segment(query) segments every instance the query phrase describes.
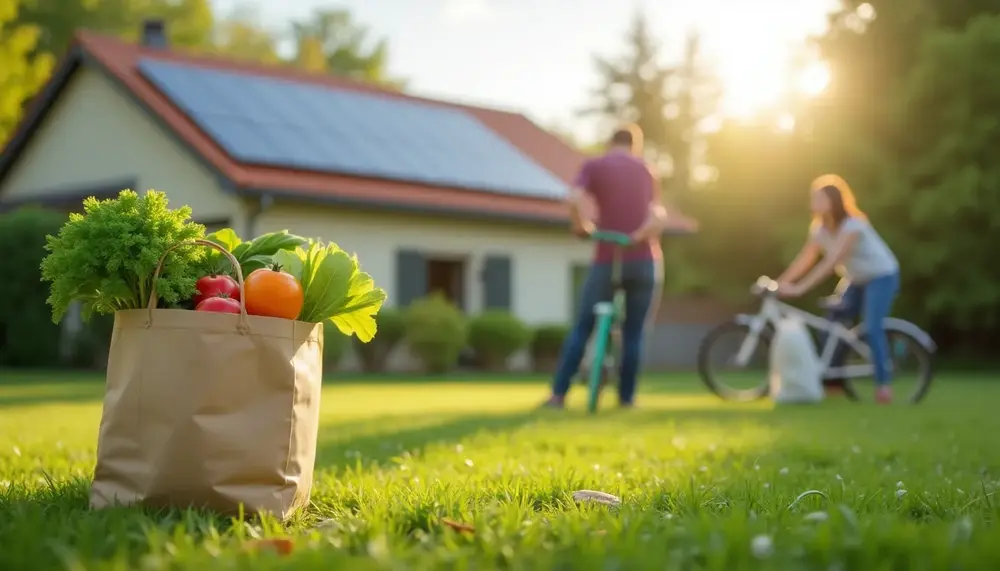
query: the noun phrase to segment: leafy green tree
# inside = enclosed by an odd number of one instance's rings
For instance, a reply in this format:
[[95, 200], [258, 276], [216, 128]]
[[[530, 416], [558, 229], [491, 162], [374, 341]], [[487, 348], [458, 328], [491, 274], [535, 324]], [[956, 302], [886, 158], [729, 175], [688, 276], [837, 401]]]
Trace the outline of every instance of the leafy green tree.
[[920, 310], [929, 322], [948, 322], [952, 327], [982, 331], [1000, 325], [1000, 266], [995, 261], [996, 246], [1000, 246], [1000, 165], [995, 158], [1000, 144], [1000, 69], [986, 63], [1000, 59], [1000, 16], [978, 16], [963, 29], [935, 31], [924, 38], [918, 63], [908, 79], [899, 118], [919, 117], [920, 129], [907, 129], [909, 136], [901, 146], [897, 176], [885, 186], [895, 200], [887, 200], [886, 208], [903, 205], [907, 214], [904, 224], [891, 225], [889, 230], [898, 243], [907, 245], [899, 251], [906, 271], [906, 306], [912, 310]]
[[645, 146], [651, 159], [658, 162], [669, 159], [671, 143], [679, 138], [673, 133], [674, 126], [671, 117], [676, 117], [678, 112], [676, 100], [671, 96], [670, 83], [678, 73], [674, 67], [661, 64], [659, 57], [659, 45], [653, 37], [642, 13], [636, 13], [626, 37], [626, 54], [617, 58], [595, 55], [593, 61], [598, 77], [598, 87], [592, 91], [593, 104], [581, 111], [582, 116], [596, 116], [606, 121], [616, 123], [633, 122], [643, 130]]
[[296, 48], [296, 54], [291, 61], [309, 70], [324, 69], [332, 74], [400, 88], [404, 85], [400, 80], [389, 77], [387, 69], [388, 55], [388, 44], [385, 37], [370, 43], [370, 30], [354, 21], [351, 13], [344, 9], [318, 9], [306, 20], [292, 23], [292, 35]]
[[275, 63], [280, 61], [277, 51], [277, 44], [275, 36], [262, 27], [259, 23], [259, 16], [255, 8], [247, 5], [239, 5], [228, 15], [217, 22], [214, 31], [212, 52], [223, 56], [265, 63]]
[[40, 52], [38, 43], [42, 31], [38, 26], [19, 24], [17, 19], [19, 6], [17, 0], [0, 0], [0, 129], [0, 145], [8, 139], [21, 117], [23, 106], [35, 93], [50, 75], [53, 64], [53, 57], [45, 52]]
[[41, 51], [61, 55], [68, 47], [76, 30], [85, 28], [92, 31], [116, 35], [132, 41], [137, 40], [141, 29], [141, 23], [145, 18], [158, 17], [166, 19], [168, 36], [173, 46], [195, 49], [204, 48], [210, 45], [213, 22], [213, 14], [209, 0], [23, 0], [18, 22], [37, 26], [42, 32], [37, 46]]

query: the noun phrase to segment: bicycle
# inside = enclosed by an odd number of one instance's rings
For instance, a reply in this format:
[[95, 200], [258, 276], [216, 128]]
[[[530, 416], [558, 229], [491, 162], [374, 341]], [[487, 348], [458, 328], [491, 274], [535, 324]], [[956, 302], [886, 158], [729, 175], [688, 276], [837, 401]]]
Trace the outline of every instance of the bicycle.
[[612, 299], [608, 301], [599, 301], [593, 306], [596, 317], [591, 363], [584, 377], [587, 381], [588, 389], [587, 409], [589, 413], [597, 413], [601, 390], [608, 384], [621, 355], [621, 324], [624, 317], [624, 290], [622, 282], [622, 269], [621, 250], [632, 243], [631, 236], [622, 233], [597, 230], [588, 237], [594, 241], [614, 244], [612, 263]]
[[[873, 376], [874, 369], [865, 335], [864, 322], [852, 328], [779, 301], [777, 297], [777, 281], [762, 275], [751, 288], [751, 294], [763, 300], [757, 314], [739, 314], [717, 326], [706, 335], [699, 347], [698, 369], [701, 379], [710, 390], [725, 401], [751, 401], [768, 397], [770, 390], [766, 370], [760, 383], [747, 389], [735, 389], [719, 380], [713, 371], [712, 348], [725, 347], [724, 336], [735, 332], [740, 340], [734, 358], [730, 359], [737, 367], [746, 370], [756, 350], [762, 347], [766, 364], [770, 342], [780, 320], [786, 317], [800, 318], [813, 334], [825, 334], [820, 357], [824, 385], [839, 385], [847, 397], [854, 402], [861, 398], [852, 380]], [[889, 337], [892, 353], [893, 385], [897, 392], [906, 384], [901, 365], [904, 357], [913, 356], [917, 364], [916, 385], [907, 399], [912, 404], [918, 403], [926, 397], [932, 381], [932, 358], [938, 347], [928, 334], [917, 326], [905, 320], [890, 317], [883, 320], [883, 326]], [[861, 363], [832, 366], [837, 351], [850, 351], [845, 357], [853, 357]]]
[[[596, 317], [595, 332], [589, 365], [581, 367], [581, 380], [588, 385], [588, 412], [593, 413], [597, 411], [601, 392], [607, 386], [613, 384], [612, 379], [616, 375], [622, 352], [622, 340], [621, 327], [624, 317], [625, 294], [622, 282], [622, 269], [621, 252], [622, 248], [633, 244], [631, 238], [628, 234], [601, 230], [591, 233], [590, 239], [615, 245], [612, 262], [612, 297], [610, 301], [600, 301], [593, 306]], [[694, 233], [694, 230], [683, 228], [669, 228], [661, 231], [662, 236], [684, 236]]]

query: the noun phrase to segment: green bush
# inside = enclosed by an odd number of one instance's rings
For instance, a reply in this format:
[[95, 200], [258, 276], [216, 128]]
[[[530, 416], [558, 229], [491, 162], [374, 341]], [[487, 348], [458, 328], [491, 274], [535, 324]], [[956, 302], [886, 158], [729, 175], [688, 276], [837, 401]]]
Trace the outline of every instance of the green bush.
[[568, 334], [568, 327], [560, 324], [548, 324], [537, 327], [534, 331], [530, 346], [534, 369], [547, 372], [554, 370], [557, 361], [565, 339]]
[[337, 370], [345, 355], [349, 344], [348, 336], [344, 335], [331, 321], [324, 321], [323, 370], [325, 375]]
[[468, 328], [468, 341], [481, 365], [490, 370], [500, 370], [505, 368], [507, 360], [518, 351], [524, 348], [532, 338], [532, 331], [521, 321], [509, 311], [497, 310], [491, 310], [482, 313], [470, 320]]
[[35, 207], [25, 207], [0, 215], [0, 262], [2, 269], [0, 284], [0, 365], [12, 367], [51, 367], [60, 363], [60, 348], [61, 328], [52, 322], [51, 311], [45, 303], [50, 290], [41, 280], [40, 263], [47, 253], [45, 249], [46, 235], [57, 233], [66, 219], [65, 215]]
[[460, 310], [438, 292], [411, 303], [404, 314], [405, 338], [411, 353], [421, 361], [426, 372], [433, 373], [445, 373], [456, 366], [460, 352], [465, 345], [467, 333], [465, 317]]
[[403, 313], [396, 309], [383, 307], [376, 316], [377, 331], [375, 337], [368, 343], [361, 342], [357, 337], [353, 337], [353, 344], [363, 371], [370, 373], [377, 373], [385, 371], [388, 357], [394, 349], [405, 336], [405, 325]]

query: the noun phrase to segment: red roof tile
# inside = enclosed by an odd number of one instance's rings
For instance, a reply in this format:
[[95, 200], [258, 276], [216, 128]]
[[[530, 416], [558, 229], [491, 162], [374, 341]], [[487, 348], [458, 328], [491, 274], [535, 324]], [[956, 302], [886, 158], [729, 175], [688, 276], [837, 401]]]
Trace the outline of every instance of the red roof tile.
[[232, 159], [167, 98], [141, 75], [138, 68], [139, 58], [153, 58], [187, 64], [322, 85], [340, 89], [381, 94], [466, 110], [499, 135], [505, 138], [542, 166], [569, 183], [585, 157], [552, 134], [540, 128], [521, 114], [422, 98], [385, 90], [373, 85], [334, 76], [307, 73], [288, 66], [268, 65], [147, 47], [124, 42], [118, 39], [86, 32], [78, 32], [75, 43], [91, 55], [159, 117], [187, 144], [240, 187], [262, 189], [400, 205], [445, 207], [499, 214], [559, 219], [566, 217], [560, 202], [547, 199], [507, 196], [358, 177], [246, 165]]

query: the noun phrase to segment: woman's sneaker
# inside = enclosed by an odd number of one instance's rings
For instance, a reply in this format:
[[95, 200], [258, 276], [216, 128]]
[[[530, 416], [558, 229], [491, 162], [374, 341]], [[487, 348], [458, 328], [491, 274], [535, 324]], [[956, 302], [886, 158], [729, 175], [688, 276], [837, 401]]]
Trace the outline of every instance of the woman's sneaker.
[[879, 404], [891, 404], [893, 399], [892, 389], [888, 386], [879, 386], [876, 391], [876, 402]]

